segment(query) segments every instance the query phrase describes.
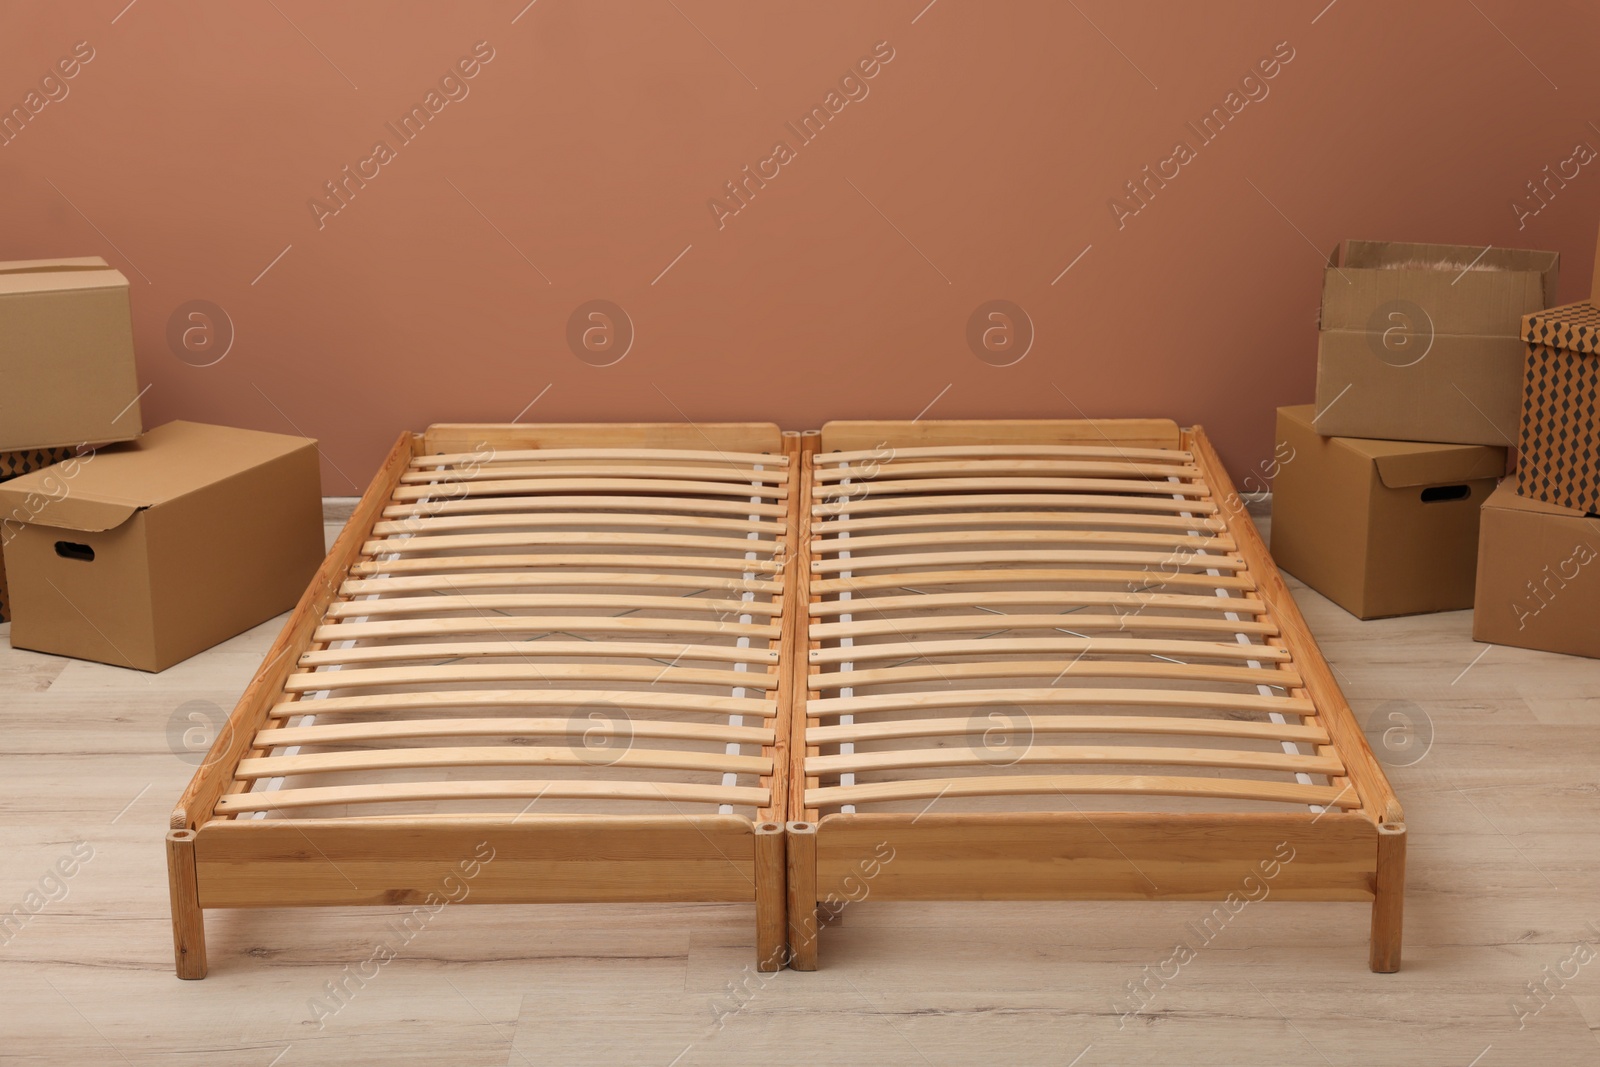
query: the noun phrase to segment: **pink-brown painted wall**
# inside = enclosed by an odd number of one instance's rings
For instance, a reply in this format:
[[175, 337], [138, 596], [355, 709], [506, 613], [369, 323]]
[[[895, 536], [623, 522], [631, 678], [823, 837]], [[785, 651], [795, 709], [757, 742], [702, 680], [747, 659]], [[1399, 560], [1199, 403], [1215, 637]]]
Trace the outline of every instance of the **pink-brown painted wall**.
[[[447, 420], [771, 420], [798, 429], [832, 418], [1166, 416], [1206, 425], [1239, 476], [1270, 456], [1274, 406], [1311, 399], [1321, 263], [1337, 240], [1353, 237], [1558, 249], [1563, 301], [1586, 295], [1600, 210], [1600, 163], [1538, 202], [1527, 185], [1600, 138], [1594, 57], [1600, 14], [1593, 4], [1350, 0], [1210, 4], [939, 0], [762, 4], [717, 0], [501, 0], [491, 3], [100, 0], [0, 8], [0, 107], [46, 103], [0, 145], [0, 259], [102, 254], [130, 277], [146, 425], [178, 417], [308, 434], [322, 441], [327, 494], [355, 493], [399, 430]], [[1032, 349], [1008, 367], [979, 359], [967, 343], [969, 317], [990, 299], [1015, 303], [1034, 324]], [[624, 309], [634, 336], [622, 359], [597, 319], [585, 362], [568, 342], [573, 312], [598, 298]], [[1196, 151], [1135, 215], [1109, 204], [1183, 140]], [[1247, 102], [1209, 144], [1188, 129], [1233, 93]], [[829, 103], [836, 111], [810, 142], [786, 125]], [[768, 176], [741, 207], [724, 189], [748, 167]], [[391, 129], [416, 104], [429, 119], [410, 142]], [[327, 188], [355, 173], [342, 203]]]

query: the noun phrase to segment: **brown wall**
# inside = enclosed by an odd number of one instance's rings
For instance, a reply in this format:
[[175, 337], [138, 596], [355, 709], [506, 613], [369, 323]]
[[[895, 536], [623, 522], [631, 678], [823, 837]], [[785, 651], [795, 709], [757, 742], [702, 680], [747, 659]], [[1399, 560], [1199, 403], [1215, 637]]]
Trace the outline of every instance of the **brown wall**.
[[[147, 426], [178, 417], [305, 433], [323, 442], [326, 493], [353, 493], [398, 430], [442, 420], [773, 420], [797, 429], [839, 417], [1165, 415], [1206, 424], [1239, 475], [1269, 455], [1274, 406], [1311, 398], [1321, 259], [1345, 236], [1557, 249], [1564, 256], [1563, 300], [1586, 294], [1600, 202], [1600, 163], [1590, 164], [1520, 229], [1512, 201], [1579, 142], [1600, 146], [1593, 55], [1600, 13], [1591, 3], [1283, 1], [1218, 4], [940, 0], [763, 4], [718, 0], [511, 0], [475, 4], [102, 1], [6, 6], [0, 14], [0, 105], [11, 109], [81, 40], [94, 54], [0, 153], [0, 259], [101, 253], [130, 276]], [[1172, 146], [1279, 44], [1294, 57], [1136, 216], [1116, 221], [1108, 201]], [[614, 366], [589, 366], [568, 349], [567, 322], [578, 305], [600, 297], [623, 307], [636, 327], [632, 349]], [[1019, 304], [1036, 326], [1032, 351], [1012, 366], [990, 366], [968, 350], [967, 319], [991, 298]], [[408, 145], [387, 129], [482, 40], [493, 55]], [[236, 336], [220, 363], [168, 340], [169, 321], [194, 299], [222, 308]], [[808, 145], [787, 130], [880, 43], [892, 56]], [[794, 159], [720, 227], [708, 201], [783, 138]], [[396, 153], [337, 213], [318, 219], [308, 203], [383, 138]]]

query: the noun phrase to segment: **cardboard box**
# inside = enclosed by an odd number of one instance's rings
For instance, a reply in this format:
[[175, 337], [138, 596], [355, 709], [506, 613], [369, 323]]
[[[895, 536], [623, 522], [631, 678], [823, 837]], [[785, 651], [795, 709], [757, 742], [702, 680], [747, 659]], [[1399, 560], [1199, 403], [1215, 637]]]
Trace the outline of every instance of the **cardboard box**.
[[13, 646], [157, 672], [293, 607], [324, 557], [318, 454], [313, 440], [177, 421], [157, 428], [133, 444], [115, 446], [0, 484], [0, 514], [11, 538], [6, 550], [14, 614], [11, 636]]
[[1596, 270], [1590, 300], [1528, 315], [1521, 322], [1521, 336], [1527, 344], [1519, 443], [1522, 452], [1518, 492], [1535, 499], [1584, 512], [1600, 511], [1600, 246], [1597, 242]]
[[1482, 514], [1473, 636], [1478, 641], [1600, 658], [1600, 517], [1519, 495], [1515, 479], [1507, 478], [1484, 505]]
[[[47, 467], [71, 458], [75, 451], [71, 447], [7, 452], [0, 452], [0, 483], [25, 474]], [[0, 523], [0, 622], [8, 621], [10, 616], [3, 558], [4, 544], [9, 538], [9, 529]]]
[[0, 452], [133, 440], [142, 432], [128, 293], [128, 280], [98, 256], [62, 259], [0, 262], [0, 422]]
[[1313, 405], [1278, 408], [1278, 470], [1273, 486], [1271, 553], [1283, 569], [1362, 619], [1471, 608], [1477, 559], [1479, 510], [1505, 469], [1506, 449], [1483, 446], [1321, 437], [1312, 426]]
[[1324, 278], [1319, 339], [1315, 426], [1322, 435], [1508, 446], [1515, 443], [1521, 408], [1523, 348], [1518, 329], [1523, 316], [1554, 304], [1560, 256], [1553, 252], [1447, 245], [1349, 241], [1333, 252]]

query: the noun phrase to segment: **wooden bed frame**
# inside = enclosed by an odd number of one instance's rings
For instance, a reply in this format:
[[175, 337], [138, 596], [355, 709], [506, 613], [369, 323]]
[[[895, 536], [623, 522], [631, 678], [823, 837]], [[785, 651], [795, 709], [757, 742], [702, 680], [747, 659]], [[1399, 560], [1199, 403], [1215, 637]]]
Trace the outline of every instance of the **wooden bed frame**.
[[799, 438], [768, 424], [647, 425], [437, 426], [398, 441], [173, 813], [167, 844], [177, 972], [182, 979], [205, 977], [204, 908], [656, 901], [754, 901], [758, 966], [772, 971], [785, 965], [785, 813], [788, 719], [786, 608], [800, 574], [785, 563], [796, 533]]
[[1405, 843], [1403, 813], [1276, 568], [1202, 430], [1153, 419], [1099, 422], [833, 422], [806, 438], [803, 477], [812, 497], [799, 534], [811, 603], [796, 645], [808, 651], [809, 676], [795, 704], [788, 825], [792, 966], [816, 967], [819, 924], [853, 900], [1182, 900], [1265, 900], [1372, 901], [1370, 968], [1392, 972], [1399, 968]]
[[758, 967], [817, 967], [819, 924], [857, 900], [1372, 900], [1371, 969], [1399, 969], [1405, 838], [1402, 812], [1277, 571], [1202, 431], [1159, 420], [836, 423], [799, 435], [768, 425], [438, 425], [400, 438], [174, 811], [167, 842], [177, 974], [205, 977], [204, 908], [659, 901], [754, 901]]

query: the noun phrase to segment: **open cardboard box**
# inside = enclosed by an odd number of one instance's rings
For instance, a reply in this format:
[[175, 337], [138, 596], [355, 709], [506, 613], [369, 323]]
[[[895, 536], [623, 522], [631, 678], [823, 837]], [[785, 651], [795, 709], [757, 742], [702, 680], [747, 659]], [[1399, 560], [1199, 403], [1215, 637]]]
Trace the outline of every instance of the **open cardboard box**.
[[151, 431], [135, 443], [109, 447], [0, 484], [0, 523], [9, 539], [5, 552], [13, 613], [12, 646], [157, 672], [293, 607], [324, 556], [319, 464], [315, 442], [303, 438], [176, 421]]

